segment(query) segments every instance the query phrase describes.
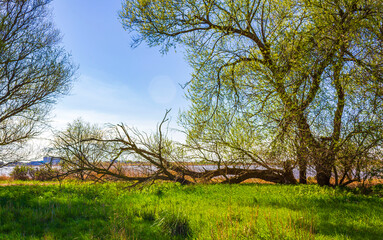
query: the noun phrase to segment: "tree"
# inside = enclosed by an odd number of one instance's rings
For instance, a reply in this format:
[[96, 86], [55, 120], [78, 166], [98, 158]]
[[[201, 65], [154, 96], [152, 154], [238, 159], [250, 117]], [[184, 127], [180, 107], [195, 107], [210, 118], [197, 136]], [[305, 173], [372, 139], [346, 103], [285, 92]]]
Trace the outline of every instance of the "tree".
[[187, 84], [188, 96], [192, 103], [190, 110], [183, 114], [182, 122], [189, 132], [189, 137], [204, 144], [214, 142], [245, 153], [261, 153], [267, 161], [249, 160], [260, 167], [267, 167], [274, 170], [300, 168], [300, 182], [305, 183], [307, 167], [314, 166], [319, 185], [330, 185], [330, 177], [335, 174], [336, 184], [340, 184], [339, 173], [344, 184], [357, 180], [354, 169], [358, 169], [358, 162], [372, 163], [371, 158], [377, 161], [376, 154], [382, 145], [383, 111], [382, 103], [383, 65], [383, 2], [376, 0], [287, 0], [283, 1], [269, 0], [240, 0], [236, 1], [198, 0], [133, 0], [126, 1], [120, 14], [123, 26], [137, 35], [133, 42], [134, 47], [145, 40], [150, 46], [160, 46], [164, 52], [177, 45], [185, 46], [187, 58], [194, 69], [193, 79]]
[[13, 153], [17, 150], [28, 140], [39, 134], [43, 128], [51, 106], [58, 97], [68, 92], [76, 68], [63, 48], [59, 46], [60, 36], [59, 32], [50, 21], [49, 14], [47, 7], [51, 0], [0, 0], [0, 143], [1, 161], [6, 162], [11, 157], [9, 152]]
[[52, 147], [49, 153], [50, 155], [61, 158], [61, 169], [65, 175], [73, 175], [82, 180], [86, 180], [92, 171], [93, 166], [102, 167], [104, 162], [110, 157], [105, 144], [100, 141], [96, 141], [92, 139], [96, 139], [103, 140], [106, 132], [97, 125], [93, 125], [80, 119], [77, 119], [67, 125], [66, 130], [59, 131], [54, 134], [54, 139], [52, 142]]
[[[60, 176], [77, 175], [83, 180], [87, 179], [90, 175], [95, 181], [113, 180], [132, 181], [134, 185], [159, 180], [169, 180], [184, 183], [191, 183], [179, 174], [181, 173], [177, 167], [181, 165], [174, 161], [179, 157], [178, 151], [164, 133], [163, 126], [168, 121], [166, 113], [155, 134], [148, 134], [141, 132], [136, 129], [130, 128], [123, 124], [114, 125], [106, 129], [102, 129], [96, 125], [92, 125], [79, 119], [68, 125], [66, 129], [55, 134], [55, 138], [52, 143], [51, 155], [61, 158], [63, 172]], [[135, 162], [135, 165], [127, 164], [129, 162]]]
[[[62, 160], [62, 173], [56, 177], [63, 177], [75, 174], [84, 180], [89, 179], [98, 181], [111, 180], [128, 181], [132, 182], [132, 186], [162, 180], [178, 182], [182, 184], [189, 184], [199, 182], [219, 181], [223, 183], [238, 183], [255, 176], [277, 183], [291, 183], [295, 181], [291, 175], [286, 174], [286, 169], [272, 169], [265, 164], [265, 170], [254, 169], [244, 161], [238, 162], [237, 157], [248, 158], [253, 156], [239, 148], [237, 152], [228, 151], [227, 147], [214, 143], [210, 145], [200, 146], [198, 142], [182, 144], [170, 140], [167, 136], [167, 129], [165, 125], [168, 120], [167, 116], [169, 112], [168, 110], [158, 126], [156, 132], [148, 134], [122, 124], [114, 125], [106, 129], [101, 129], [97, 126], [78, 120], [68, 125], [65, 130], [56, 133], [52, 146], [52, 154]], [[209, 169], [209, 166], [199, 165], [195, 166], [188, 164], [193, 160], [201, 160], [209, 162], [214, 162], [216, 158], [221, 164]], [[230, 160], [221, 161], [224, 157]]]

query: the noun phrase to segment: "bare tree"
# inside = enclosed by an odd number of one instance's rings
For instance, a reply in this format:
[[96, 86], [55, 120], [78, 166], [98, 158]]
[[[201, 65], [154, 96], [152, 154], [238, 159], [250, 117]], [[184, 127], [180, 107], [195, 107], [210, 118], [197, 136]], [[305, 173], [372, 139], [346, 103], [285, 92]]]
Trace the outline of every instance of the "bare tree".
[[50, 156], [59, 157], [61, 161], [60, 166], [64, 175], [73, 175], [82, 180], [86, 180], [89, 176], [91, 172], [91, 167], [102, 167], [103, 163], [107, 161], [109, 156], [104, 144], [100, 141], [90, 140], [93, 139], [104, 139], [105, 133], [103, 129], [97, 125], [93, 125], [80, 119], [77, 119], [67, 125], [66, 129], [59, 131], [54, 134], [54, 139], [52, 142], [52, 147], [48, 153]]
[[[166, 137], [163, 131], [163, 126], [167, 121], [166, 114], [165, 117], [159, 125], [158, 130], [155, 134], [146, 134], [122, 124], [119, 124], [106, 129], [78, 120], [75, 121], [67, 127], [64, 131], [60, 131], [55, 134], [55, 138], [52, 143], [51, 154], [62, 159], [62, 166], [63, 176], [77, 174], [82, 180], [90, 176], [93, 180], [102, 181], [106, 179], [113, 180], [135, 181], [136, 184], [160, 179], [176, 181], [187, 183], [188, 181], [180, 177], [175, 173], [169, 172], [169, 167], [173, 158], [168, 158], [174, 156], [174, 152], [170, 150], [173, 145]], [[125, 164], [128, 162], [136, 164]]]
[[[0, 5], [0, 152], [4, 153], [18, 149], [28, 140], [38, 135], [44, 127], [44, 123], [52, 105], [58, 97], [68, 92], [76, 68], [71, 62], [69, 56], [59, 44], [60, 38], [59, 32], [51, 22], [47, 7], [51, 0], [1, 0]], [[7, 162], [7, 157], [2, 155], [2, 161]]]

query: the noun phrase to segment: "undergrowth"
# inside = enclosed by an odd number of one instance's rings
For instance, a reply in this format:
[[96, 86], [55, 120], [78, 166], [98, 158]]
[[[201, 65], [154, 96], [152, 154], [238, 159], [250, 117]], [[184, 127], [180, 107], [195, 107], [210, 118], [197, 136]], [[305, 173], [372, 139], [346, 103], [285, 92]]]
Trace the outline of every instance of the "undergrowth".
[[[151, 239], [326, 239], [380, 239], [383, 234], [383, 200], [378, 194], [362, 195], [356, 190], [335, 189], [313, 185], [267, 185], [263, 184], [219, 185], [199, 185], [185, 186], [169, 183], [156, 184], [141, 190], [130, 190], [122, 183], [93, 184], [87, 183], [66, 182], [61, 184], [43, 185], [17, 185], [0, 187], [0, 239]], [[377, 186], [375, 191], [381, 191], [382, 187]]]

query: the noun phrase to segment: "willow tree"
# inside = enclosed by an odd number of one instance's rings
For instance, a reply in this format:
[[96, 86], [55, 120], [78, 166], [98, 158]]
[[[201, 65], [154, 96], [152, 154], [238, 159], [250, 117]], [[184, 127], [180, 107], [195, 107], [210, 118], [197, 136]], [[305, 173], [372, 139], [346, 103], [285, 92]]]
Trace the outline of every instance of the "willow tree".
[[255, 158], [250, 158], [255, 164], [282, 167], [289, 169], [299, 165], [301, 183], [306, 181], [306, 168], [311, 165], [315, 166], [317, 180], [320, 185], [329, 185], [331, 176], [335, 174], [338, 182], [338, 173], [342, 172], [342, 182], [356, 180], [351, 174], [355, 166], [367, 159], [371, 159], [382, 144], [383, 110], [382, 103], [383, 63], [383, 2], [376, 0], [256, 0], [131, 0], [126, 1], [120, 14], [124, 27], [137, 35], [133, 42], [135, 46], [144, 41], [151, 46], [160, 46], [164, 52], [178, 45], [184, 46], [188, 60], [194, 69], [193, 77], [187, 85], [188, 96], [192, 103], [191, 109], [183, 114], [182, 121], [187, 128], [190, 137], [206, 143], [214, 141], [234, 149], [240, 149], [243, 153], [270, 152], [278, 161], [270, 157], [261, 163]]
[[59, 44], [60, 40], [60, 34], [50, 20], [48, 6], [51, 0], [0, 0], [0, 7], [0, 162], [7, 162], [15, 155], [15, 151], [27, 141], [40, 133], [45, 125], [47, 116], [52, 105], [59, 96], [68, 92], [76, 68], [72, 63], [69, 56]]

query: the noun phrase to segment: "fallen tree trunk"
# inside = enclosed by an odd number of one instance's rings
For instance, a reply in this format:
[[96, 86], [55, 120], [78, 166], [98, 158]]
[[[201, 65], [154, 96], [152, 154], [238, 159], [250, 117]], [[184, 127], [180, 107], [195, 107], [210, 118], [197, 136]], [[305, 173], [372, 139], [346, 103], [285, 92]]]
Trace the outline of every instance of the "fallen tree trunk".
[[274, 171], [268, 170], [247, 170], [238, 174], [223, 181], [221, 182], [224, 183], [240, 183], [246, 180], [254, 178], [260, 179], [271, 182], [275, 183], [292, 184], [296, 184], [297, 182], [295, 178], [291, 178], [290, 174], [288, 173], [279, 174]]
[[[166, 119], [166, 115], [158, 128], [157, 135], [147, 135], [122, 124], [112, 127], [113, 134], [95, 134], [91, 132], [81, 135], [88, 127], [80, 125], [75, 131], [67, 131], [65, 135], [61, 134], [56, 142], [56, 146], [62, 154], [58, 155], [63, 161], [63, 172], [62, 176], [66, 176], [81, 173], [92, 176], [96, 181], [103, 181], [107, 179], [127, 181], [132, 181], [133, 185], [158, 180], [178, 182], [184, 184], [219, 181], [223, 183], [239, 183], [252, 178], [256, 178], [271, 182], [294, 184], [296, 180], [293, 175], [291, 166], [285, 166], [279, 170], [277, 166], [271, 167], [257, 159], [249, 152], [226, 146], [229, 151], [238, 151], [244, 156], [248, 156], [247, 160], [227, 159], [216, 149], [212, 151], [219, 157], [219, 163], [207, 157], [203, 160], [216, 164], [216, 169], [193, 169], [186, 163], [179, 162], [180, 159], [193, 159], [189, 154], [195, 152], [195, 147], [185, 151], [185, 146], [171, 142], [163, 134], [161, 128]], [[139, 161], [143, 164], [135, 165], [129, 169], [127, 164], [118, 163], [129, 159], [133, 161]], [[211, 151], [200, 146], [197, 151]], [[103, 159], [109, 159], [108, 163]]]

